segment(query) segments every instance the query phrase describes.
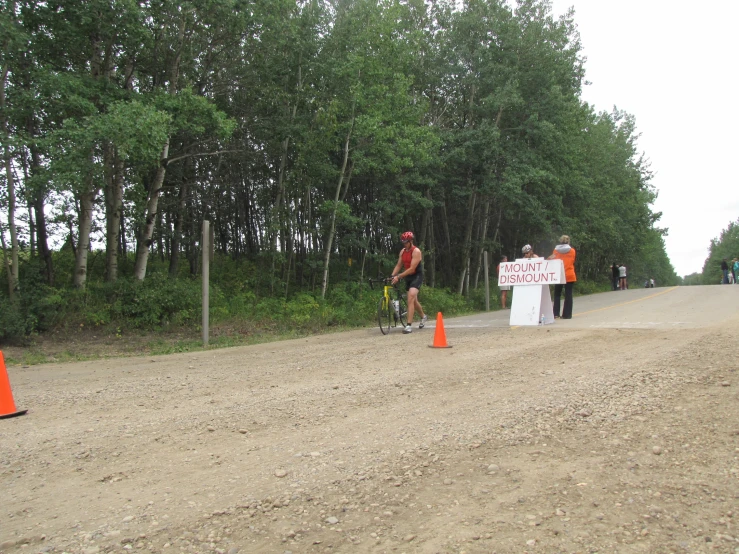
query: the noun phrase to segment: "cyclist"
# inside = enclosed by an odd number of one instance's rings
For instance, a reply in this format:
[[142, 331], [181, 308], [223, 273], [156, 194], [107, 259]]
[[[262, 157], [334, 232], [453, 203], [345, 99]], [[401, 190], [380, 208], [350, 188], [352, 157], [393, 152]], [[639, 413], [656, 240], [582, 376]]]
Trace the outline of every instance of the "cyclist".
[[[392, 273], [392, 284], [396, 284], [401, 278], [405, 278], [406, 283], [408, 307], [407, 324], [402, 333], [408, 334], [412, 332], [412, 325], [414, 313], [417, 309], [421, 317], [419, 325], [419, 329], [424, 327], [428, 318], [417, 298], [423, 279], [422, 253], [420, 249], [414, 245], [415, 236], [410, 230], [401, 234], [401, 241], [403, 245], [398, 261]], [[403, 270], [401, 273], [401, 266]]]

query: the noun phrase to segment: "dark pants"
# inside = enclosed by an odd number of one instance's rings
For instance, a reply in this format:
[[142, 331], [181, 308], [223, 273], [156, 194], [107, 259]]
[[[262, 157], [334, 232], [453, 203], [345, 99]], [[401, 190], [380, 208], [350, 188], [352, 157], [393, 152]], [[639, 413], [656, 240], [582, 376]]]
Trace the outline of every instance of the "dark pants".
[[612, 286], [614, 291], [619, 289], [619, 278], [618, 276], [614, 276], [612, 280]]
[[561, 315], [561, 319], [568, 319], [572, 318], [573, 302], [573, 292], [574, 282], [569, 282], [564, 285], [558, 284], [554, 286], [554, 316], [560, 316], [560, 300], [563, 288], [564, 288], [565, 295], [563, 311]]

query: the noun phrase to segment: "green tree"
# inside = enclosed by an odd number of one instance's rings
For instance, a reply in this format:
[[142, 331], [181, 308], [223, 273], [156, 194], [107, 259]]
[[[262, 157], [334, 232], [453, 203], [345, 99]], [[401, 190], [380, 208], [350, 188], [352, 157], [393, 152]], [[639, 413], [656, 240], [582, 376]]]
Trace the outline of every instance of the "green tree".
[[732, 263], [733, 259], [739, 257], [739, 219], [731, 222], [720, 234], [719, 237], [712, 239], [708, 250], [709, 254], [704, 263], [702, 271], [702, 284], [718, 284], [722, 282], [723, 275], [721, 269], [721, 263], [724, 259], [728, 263]]

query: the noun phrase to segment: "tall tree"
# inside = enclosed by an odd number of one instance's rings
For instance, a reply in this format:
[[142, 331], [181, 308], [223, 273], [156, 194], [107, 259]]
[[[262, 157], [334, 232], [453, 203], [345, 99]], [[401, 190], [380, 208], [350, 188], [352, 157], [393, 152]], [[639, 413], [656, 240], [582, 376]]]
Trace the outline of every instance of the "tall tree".
[[10, 236], [10, 245], [11, 255], [6, 260], [8, 278], [9, 296], [13, 297], [19, 285], [19, 243], [16, 222], [16, 181], [13, 163], [13, 141], [11, 135], [9, 108], [6, 99], [6, 91], [8, 87], [8, 79], [13, 66], [18, 67], [27, 39], [17, 21], [17, 6], [15, 1], [0, 3], [0, 29], [3, 38], [0, 50], [0, 139], [2, 146], [3, 167], [5, 178], [5, 199], [7, 203], [7, 224]]
[[723, 229], [719, 236], [711, 240], [708, 250], [708, 256], [705, 261], [702, 271], [702, 284], [718, 284], [722, 282], [721, 262], [726, 259], [728, 264], [739, 256], [739, 219], [729, 223], [727, 227]]
[[[196, 273], [200, 219], [213, 221], [216, 248], [237, 261], [249, 260], [267, 266], [254, 278], [287, 295], [306, 287], [327, 295], [345, 258], [361, 259], [363, 270], [378, 271], [395, 260], [398, 232], [412, 228], [423, 245], [429, 282], [461, 291], [478, 283], [484, 250], [513, 255], [527, 242], [544, 252], [559, 233], [570, 234], [579, 252], [578, 271], [586, 279], [599, 278], [605, 261], [614, 258], [669, 278], [670, 271], [658, 222], [648, 162], [638, 150], [635, 119], [621, 112], [597, 113], [580, 99], [584, 62], [572, 12], [553, 19], [549, 0], [481, 0], [425, 2], [421, 0], [282, 0], [245, 4], [240, 0], [191, 0], [175, 3], [122, 0], [17, 0], [13, 13], [23, 46], [0, 52], [3, 70], [3, 169], [4, 219], [8, 214], [8, 192], [16, 192], [18, 205], [33, 206], [28, 229], [36, 235], [32, 245], [47, 259], [47, 282], [53, 282], [52, 256], [46, 245], [46, 215], [67, 220], [76, 258], [74, 284], [86, 286], [88, 253], [105, 238], [106, 279], [113, 281], [121, 274], [144, 280], [155, 253], [176, 277], [182, 253]], [[118, 258], [135, 244], [136, 256], [131, 266]]]

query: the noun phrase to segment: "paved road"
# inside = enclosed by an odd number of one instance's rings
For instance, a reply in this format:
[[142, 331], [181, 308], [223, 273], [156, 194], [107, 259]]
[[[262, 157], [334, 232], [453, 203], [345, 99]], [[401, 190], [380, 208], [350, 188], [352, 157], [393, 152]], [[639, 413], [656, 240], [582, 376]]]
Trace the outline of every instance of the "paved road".
[[[643, 329], [698, 328], [724, 321], [735, 315], [739, 299], [739, 287], [711, 285], [703, 286], [660, 288], [641, 288], [575, 297], [573, 320], [557, 320], [554, 325], [547, 325], [546, 329], [559, 328], [639, 328]], [[505, 310], [454, 318], [444, 318], [445, 329], [464, 328], [509, 327], [510, 310]]]

